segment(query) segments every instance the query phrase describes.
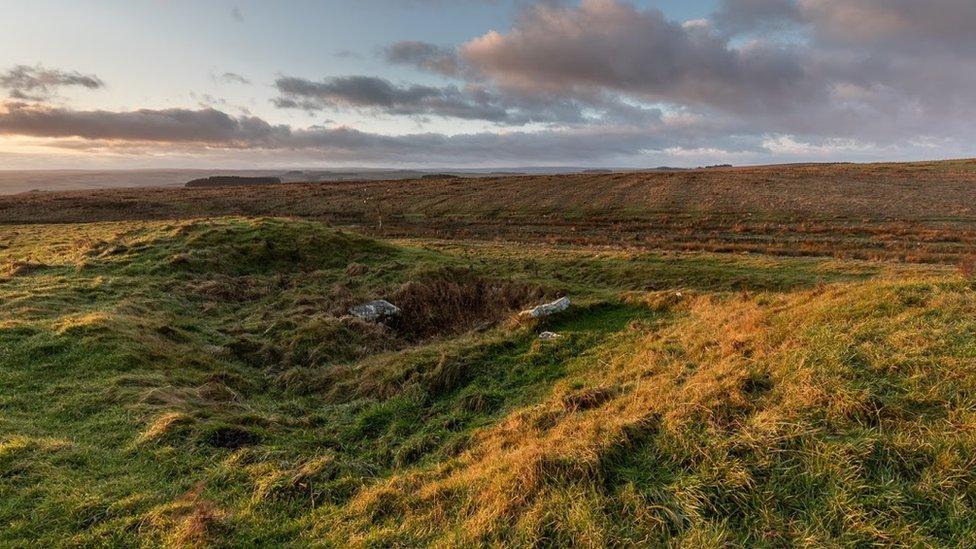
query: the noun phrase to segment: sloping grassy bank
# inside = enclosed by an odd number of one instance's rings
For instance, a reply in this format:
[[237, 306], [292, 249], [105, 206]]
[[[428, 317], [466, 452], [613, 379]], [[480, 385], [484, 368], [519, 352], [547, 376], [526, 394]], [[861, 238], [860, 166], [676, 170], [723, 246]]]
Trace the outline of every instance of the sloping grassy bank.
[[[306, 221], [228, 218], [193, 222], [137, 222], [4, 228], [0, 243], [0, 545], [248, 545], [573, 544], [595, 546], [641, 543], [781, 545], [868, 544], [959, 545], [976, 536], [973, 516], [976, 407], [976, 296], [971, 285], [949, 271], [816, 260], [704, 255], [661, 256], [594, 250], [432, 242], [381, 242]], [[383, 327], [343, 317], [349, 305], [387, 297], [405, 309], [399, 322]], [[523, 306], [568, 293], [576, 303], [568, 313], [540, 322], [515, 321], [513, 313]], [[541, 329], [561, 334], [555, 341], [539, 341]]]

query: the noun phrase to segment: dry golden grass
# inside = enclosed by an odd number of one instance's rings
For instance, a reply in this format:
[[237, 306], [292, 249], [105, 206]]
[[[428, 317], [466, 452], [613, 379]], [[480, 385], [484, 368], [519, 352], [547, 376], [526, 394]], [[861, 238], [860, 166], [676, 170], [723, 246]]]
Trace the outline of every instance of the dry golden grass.
[[[469, 450], [455, 460], [434, 468], [398, 474], [360, 492], [347, 507], [349, 528], [331, 539], [348, 536], [364, 546], [422, 539], [446, 546], [480, 544], [601, 546], [671, 540], [682, 546], [715, 546], [747, 540], [727, 522], [713, 520], [717, 513], [744, 513], [765, 543], [816, 546], [842, 540], [872, 544], [927, 544], [933, 541], [893, 500], [890, 512], [870, 510], [863, 498], [874, 489], [865, 484], [890, 463], [867, 464], [872, 445], [879, 445], [904, 467], [925, 468], [912, 489], [946, 502], [945, 488], [962, 498], [962, 478], [971, 479], [976, 439], [970, 426], [960, 430], [956, 422], [970, 416], [964, 406], [945, 410], [955, 421], [931, 423], [904, 410], [894, 400], [851, 382], [867, 373], [852, 368], [850, 352], [865, 356], [864, 368], [881, 369], [878, 383], [908, 383], [911, 402], [941, 402], [955, 391], [961, 375], [975, 373], [972, 363], [949, 360], [939, 342], [957, 327], [952, 316], [976, 314], [976, 296], [961, 296], [938, 280], [843, 286], [782, 296], [692, 296], [669, 305], [681, 319], [660, 329], [635, 329], [591, 371], [586, 390], [557, 389], [549, 400], [512, 414], [493, 428], [480, 432]], [[820, 477], [833, 480], [837, 500], [823, 500], [823, 524], [790, 513], [783, 505], [791, 473], [798, 484]], [[649, 494], [620, 483], [618, 466], [649, 446], [687, 479], [673, 471]], [[916, 288], [931, 301], [909, 305]], [[935, 307], [943, 314], [936, 323], [923, 322]], [[886, 314], [880, 303], [895, 303]], [[787, 475], [773, 483], [768, 475]], [[885, 352], [883, 360], [867, 358]]]

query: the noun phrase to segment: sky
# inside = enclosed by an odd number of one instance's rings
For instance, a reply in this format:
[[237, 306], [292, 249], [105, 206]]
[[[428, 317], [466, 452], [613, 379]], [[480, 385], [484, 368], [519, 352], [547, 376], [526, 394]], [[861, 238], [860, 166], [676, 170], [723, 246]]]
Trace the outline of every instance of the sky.
[[409, 167], [640, 167], [832, 161], [918, 160], [974, 156], [976, 101], [976, 3], [971, 0], [443, 0], [32, 0], [0, 2], [0, 169], [136, 168]]

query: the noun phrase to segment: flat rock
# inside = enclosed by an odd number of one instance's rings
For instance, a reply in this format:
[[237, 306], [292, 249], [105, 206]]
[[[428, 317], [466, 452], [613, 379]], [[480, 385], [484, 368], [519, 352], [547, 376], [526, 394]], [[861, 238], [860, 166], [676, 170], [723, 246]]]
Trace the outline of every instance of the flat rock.
[[549, 331], [545, 331], [539, 334], [539, 339], [547, 341], [557, 339], [561, 337], [559, 334]]
[[399, 316], [401, 312], [400, 308], [384, 300], [375, 300], [370, 302], [361, 304], [350, 308], [348, 313], [353, 316], [369, 322], [376, 322], [387, 318]]
[[541, 305], [531, 309], [520, 312], [520, 316], [525, 316], [535, 318], [539, 318], [549, 316], [556, 313], [564, 311], [569, 308], [571, 303], [568, 297], [564, 297], [550, 303]]

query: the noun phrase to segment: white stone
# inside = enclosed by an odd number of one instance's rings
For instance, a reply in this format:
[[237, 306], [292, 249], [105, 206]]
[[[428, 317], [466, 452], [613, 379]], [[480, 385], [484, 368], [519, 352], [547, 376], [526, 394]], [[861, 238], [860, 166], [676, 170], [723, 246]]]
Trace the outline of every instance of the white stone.
[[561, 337], [559, 334], [549, 331], [545, 331], [539, 334], [539, 339], [547, 341], [557, 339]]
[[564, 311], [569, 308], [571, 303], [568, 297], [563, 297], [551, 303], [540, 305], [532, 309], [520, 312], [520, 316], [528, 316], [534, 318], [539, 318], [549, 316], [556, 313]]
[[399, 316], [401, 311], [398, 307], [384, 300], [377, 300], [355, 306], [349, 309], [349, 313], [353, 316], [369, 322], [376, 322], [391, 317]]

